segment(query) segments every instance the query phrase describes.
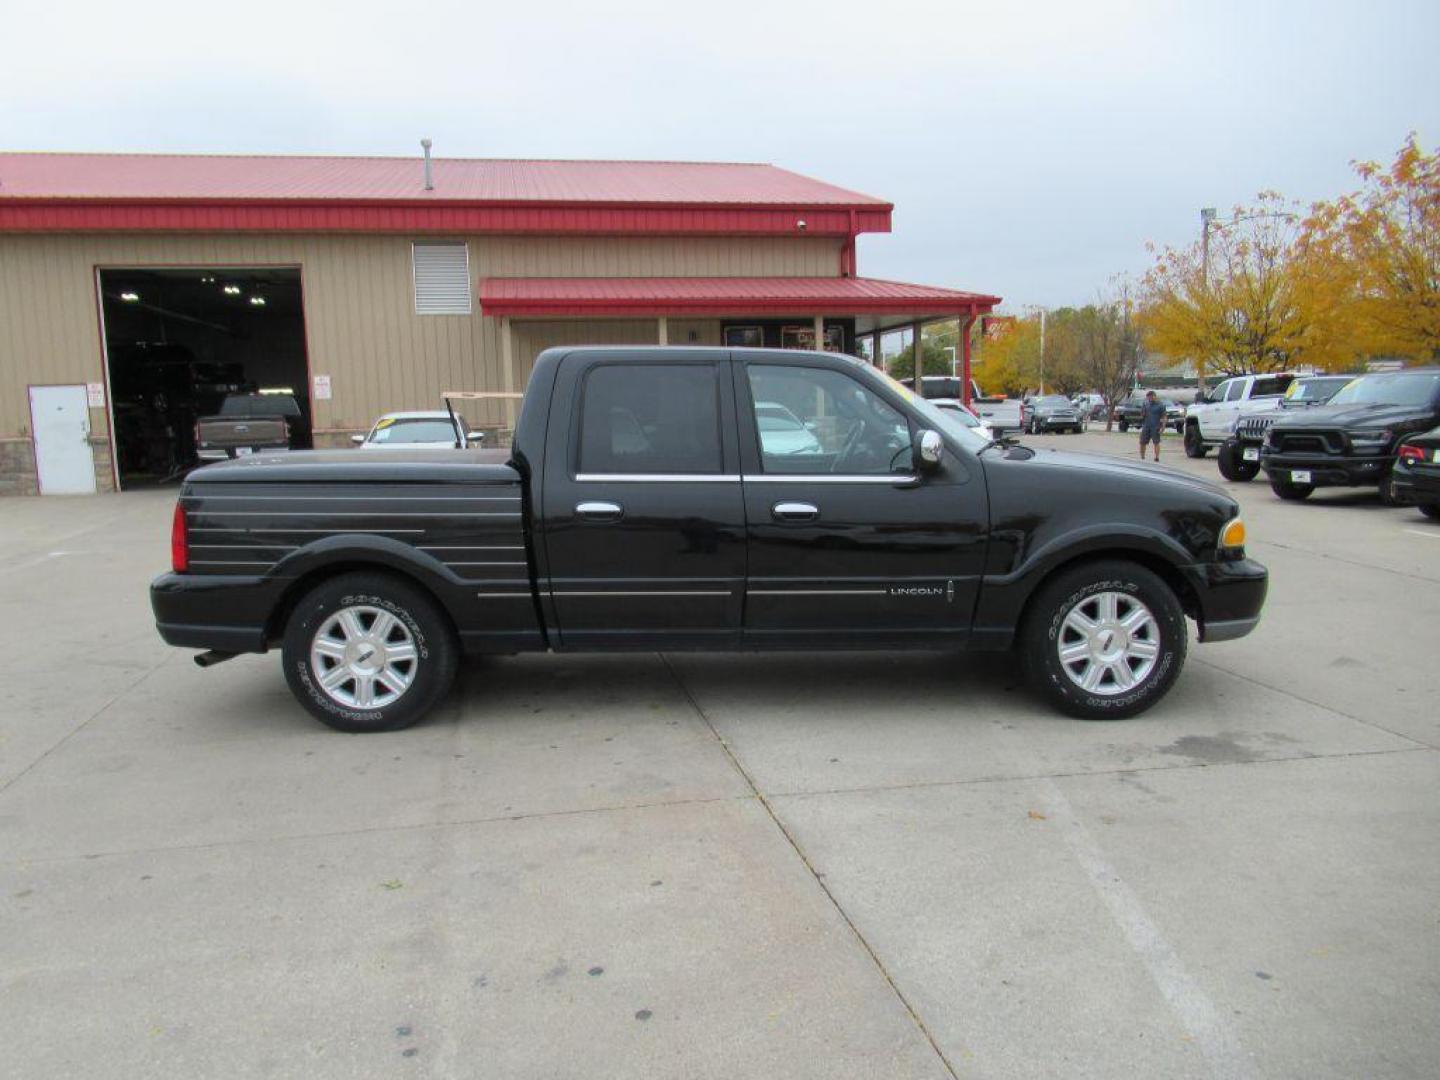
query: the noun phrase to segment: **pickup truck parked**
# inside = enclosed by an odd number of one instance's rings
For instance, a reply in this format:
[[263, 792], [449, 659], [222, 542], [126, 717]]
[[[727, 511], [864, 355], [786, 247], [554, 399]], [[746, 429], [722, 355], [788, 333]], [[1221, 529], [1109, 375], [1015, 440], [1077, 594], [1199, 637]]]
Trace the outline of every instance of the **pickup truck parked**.
[[[1058, 707], [1084, 718], [1120, 718], [1142, 712], [1166, 694], [1184, 663], [1189, 615], [1204, 642], [1239, 637], [1256, 626], [1267, 587], [1267, 570], [1246, 557], [1237, 503], [1217, 487], [1169, 470], [1110, 458], [995, 444], [949, 421], [925, 401], [860, 361], [837, 355], [759, 349], [577, 347], [546, 350], [535, 362], [510, 450], [316, 451], [245, 458], [192, 472], [182, 489], [171, 529], [173, 570], [151, 584], [159, 634], [172, 645], [206, 650], [201, 665], [279, 646], [288, 684], [306, 710], [341, 731], [379, 731], [414, 724], [450, 689], [461, 654], [551, 650], [1016, 648], [1034, 685]], [[768, 444], [756, 403], [783, 405], [815, 439]]]
[[1235, 376], [1222, 382], [1212, 390], [1197, 397], [1185, 414], [1184, 447], [1187, 457], [1201, 458], [1231, 437], [1240, 418], [1253, 413], [1274, 409], [1296, 376], [1290, 373]]
[[[1134, 427], [1138, 428], [1142, 422], [1143, 410], [1146, 401], [1145, 390], [1129, 394], [1115, 409], [1115, 416], [1119, 429], [1123, 433]], [[1173, 428], [1178, 434], [1183, 431], [1186, 419], [1186, 407], [1174, 401], [1157, 395], [1157, 399], [1164, 405], [1166, 411], [1165, 428]]]
[[1309, 376], [1296, 378], [1273, 408], [1252, 412], [1237, 420], [1234, 435], [1222, 444], [1217, 454], [1217, 465], [1222, 476], [1231, 481], [1248, 482], [1259, 473], [1261, 453], [1269, 427], [1287, 411], [1308, 408], [1324, 404], [1355, 377], [1348, 375], [1335, 376]]
[[256, 393], [229, 394], [222, 401], [217, 415], [199, 418], [195, 424], [196, 453], [202, 463], [246, 456], [265, 451], [284, 450], [303, 444], [300, 440], [305, 437], [303, 415], [297, 400], [290, 394]]
[[1354, 379], [1332, 397], [1327, 404], [1280, 417], [1269, 428], [1259, 462], [1277, 496], [1289, 500], [1304, 500], [1320, 486], [1376, 486], [1384, 503], [1399, 506], [1404, 499], [1395, 489], [1392, 471], [1400, 441], [1440, 424], [1440, 367], [1367, 374]]
[[[971, 407], [984, 425], [998, 438], [1008, 433], [1018, 433], [1026, 430], [1030, 419], [1029, 405], [1017, 399], [1007, 399], [1003, 396], [985, 396], [976, 382], [971, 380]], [[920, 394], [926, 399], [961, 400], [962, 379], [949, 376], [922, 376]], [[914, 378], [901, 379], [901, 385], [908, 389], [914, 390]]]

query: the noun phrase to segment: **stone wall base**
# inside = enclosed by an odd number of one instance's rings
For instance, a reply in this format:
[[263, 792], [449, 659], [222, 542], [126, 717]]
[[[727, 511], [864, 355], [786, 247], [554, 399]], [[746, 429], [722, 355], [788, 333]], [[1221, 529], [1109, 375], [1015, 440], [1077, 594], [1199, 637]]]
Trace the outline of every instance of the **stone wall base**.
[[[32, 442], [29, 438], [0, 438], [0, 495], [38, 495], [38, 479]], [[91, 435], [90, 442], [95, 471], [97, 492], [112, 493], [115, 489], [111, 468], [111, 457], [108, 438]]]

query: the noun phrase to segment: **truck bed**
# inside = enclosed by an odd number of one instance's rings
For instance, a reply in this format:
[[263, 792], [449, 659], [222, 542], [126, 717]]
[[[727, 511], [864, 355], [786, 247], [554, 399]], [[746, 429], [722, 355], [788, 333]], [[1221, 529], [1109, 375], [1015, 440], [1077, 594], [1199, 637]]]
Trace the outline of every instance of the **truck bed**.
[[448, 449], [391, 451], [381, 454], [348, 449], [271, 453], [261, 452], [239, 459], [218, 462], [189, 474], [188, 482], [200, 484], [249, 483], [380, 482], [436, 482], [518, 484], [521, 477], [509, 463], [508, 450], [460, 450]]

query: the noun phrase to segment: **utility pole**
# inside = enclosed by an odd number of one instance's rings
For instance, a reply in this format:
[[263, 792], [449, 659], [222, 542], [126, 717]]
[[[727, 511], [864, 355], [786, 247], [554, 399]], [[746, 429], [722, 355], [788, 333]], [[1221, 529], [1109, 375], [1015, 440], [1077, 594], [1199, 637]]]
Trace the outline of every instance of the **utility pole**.
[[1039, 315], [1039, 394], [1043, 396], [1045, 392], [1045, 342], [1046, 310], [1042, 305], [1026, 305], [1025, 310], [1038, 311]]
[[[1202, 292], [1208, 294], [1209, 232], [1217, 217], [1217, 208], [1201, 208], [1202, 234]], [[1206, 358], [1202, 355], [1197, 361], [1198, 386], [1199, 392], [1203, 394], [1206, 388], [1205, 363]]]

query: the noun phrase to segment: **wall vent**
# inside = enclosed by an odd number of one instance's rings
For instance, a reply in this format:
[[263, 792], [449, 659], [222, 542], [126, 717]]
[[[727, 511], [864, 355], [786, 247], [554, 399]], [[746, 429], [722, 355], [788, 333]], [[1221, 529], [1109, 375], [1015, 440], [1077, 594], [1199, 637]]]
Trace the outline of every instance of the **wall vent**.
[[472, 311], [472, 302], [467, 243], [463, 241], [425, 242], [417, 241], [412, 243], [412, 254], [415, 312], [419, 315], [469, 315]]

